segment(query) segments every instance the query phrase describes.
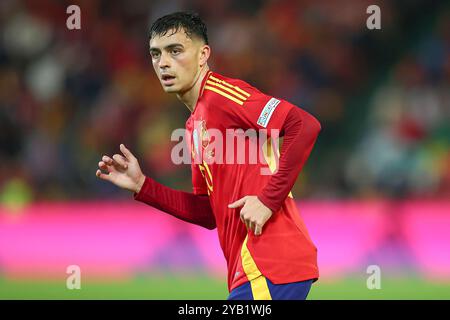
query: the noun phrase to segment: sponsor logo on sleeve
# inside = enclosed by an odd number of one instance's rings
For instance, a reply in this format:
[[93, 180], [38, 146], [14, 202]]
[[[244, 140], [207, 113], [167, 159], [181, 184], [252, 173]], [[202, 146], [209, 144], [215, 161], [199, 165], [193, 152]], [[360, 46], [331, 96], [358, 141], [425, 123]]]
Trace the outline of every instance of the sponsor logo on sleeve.
[[269, 121], [273, 113], [280, 102], [281, 101], [275, 98], [271, 98], [267, 103], [263, 109], [258, 119], [257, 124], [265, 128], [266, 128]]

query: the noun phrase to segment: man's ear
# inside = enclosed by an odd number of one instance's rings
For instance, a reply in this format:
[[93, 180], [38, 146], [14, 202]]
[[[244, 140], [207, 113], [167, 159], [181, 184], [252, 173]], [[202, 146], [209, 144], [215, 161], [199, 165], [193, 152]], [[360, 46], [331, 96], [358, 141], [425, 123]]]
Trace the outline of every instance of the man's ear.
[[200, 53], [200, 59], [199, 64], [200, 62], [200, 67], [203, 67], [207, 62], [211, 53], [211, 49], [209, 45], [205, 45], [201, 48]]

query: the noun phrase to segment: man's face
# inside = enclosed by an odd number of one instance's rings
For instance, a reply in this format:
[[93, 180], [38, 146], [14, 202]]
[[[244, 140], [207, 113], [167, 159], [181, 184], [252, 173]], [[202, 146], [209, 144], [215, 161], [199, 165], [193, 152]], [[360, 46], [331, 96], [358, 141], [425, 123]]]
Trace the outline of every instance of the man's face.
[[201, 58], [201, 50], [204, 45], [202, 41], [195, 38], [191, 39], [186, 34], [182, 29], [173, 34], [173, 30], [169, 30], [164, 36], [154, 36], [150, 41], [150, 53], [155, 71], [166, 93], [182, 93], [192, 88], [200, 70]]

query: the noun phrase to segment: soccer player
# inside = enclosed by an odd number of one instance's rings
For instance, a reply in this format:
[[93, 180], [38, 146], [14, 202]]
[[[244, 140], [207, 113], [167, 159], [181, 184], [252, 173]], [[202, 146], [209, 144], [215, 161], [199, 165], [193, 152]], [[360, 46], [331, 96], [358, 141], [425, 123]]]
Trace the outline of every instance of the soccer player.
[[[171, 189], [144, 175], [135, 156], [124, 145], [120, 145], [121, 154], [103, 156], [96, 173], [98, 177], [134, 193], [134, 199], [148, 204], [182, 220], [211, 229], [217, 228], [220, 244], [227, 262], [229, 299], [306, 299], [312, 283], [318, 279], [317, 251], [298, 212], [290, 191], [309, 155], [321, 129], [319, 122], [310, 114], [289, 102], [267, 95], [244, 81], [223, 76], [210, 70], [208, 65], [211, 49], [208, 43], [207, 28], [196, 13], [178, 12], [161, 17], [153, 23], [150, 32], [150, 54], [154, 69], [166, 93], [173, 93], [192, 112], [186, 123], [186, 140], [190, 150], [193, 190], [193, 194]], [[250, 163], [248, 156], [242, 164], [231, 161], [209, 161], [220, 153], [228, 159], [231, 153], [229, 148], [208, 148], [218, 142], [211, 139], [210, 128], [225, 134], [231, 129], [253, 130], [266, 130], [268, 144], [272, 139], [271, 132], [279, 131], [284, 138], [277, 169], [272, 166], [275, 153], [266, 147], [266, 162]], [[250, 148], [254, 141], [246, 135], [240, 144], [231, 149]], [[270, 166], [274, 174], [263, 174], [263, 168]]]

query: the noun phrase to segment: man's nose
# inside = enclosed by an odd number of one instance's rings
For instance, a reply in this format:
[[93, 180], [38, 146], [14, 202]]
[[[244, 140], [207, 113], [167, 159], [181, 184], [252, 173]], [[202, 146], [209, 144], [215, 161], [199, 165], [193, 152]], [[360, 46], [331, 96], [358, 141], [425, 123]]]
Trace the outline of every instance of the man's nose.
[[168, 67], [170, 67], [169, 61], [169, 57], [168, 56], [166, 53], [162, 53], [160, 59], [159, 63], [159, 67], [162, 69], [164, 69]]

